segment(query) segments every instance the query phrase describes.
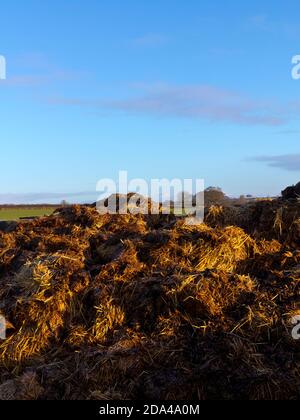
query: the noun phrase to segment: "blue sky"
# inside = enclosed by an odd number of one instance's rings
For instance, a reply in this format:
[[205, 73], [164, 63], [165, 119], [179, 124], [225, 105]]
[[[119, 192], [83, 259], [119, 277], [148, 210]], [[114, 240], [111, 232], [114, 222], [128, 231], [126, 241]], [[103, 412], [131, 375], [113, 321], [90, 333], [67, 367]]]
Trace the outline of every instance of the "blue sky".
[[7, 81], [0, 81], [0, 135], [1, 141], [0, 196], [32, 201], [39, 192], [41, 200], [53, 199], [53, 193], [62, 196], [95, 190], [96, 182], [101, 178], [117, 178], [118, 170], [128, 170], [130, 178], [204, 178], [206, 185], [218, 185], [231, 195], [247, 193], [258, 195], [276, 195], [284, 186], [300, 181], [300, 123], [300, 81], [291, 79], [292, 57], [300, 52], [299, 2], [295, 0], [280, 1], [258, 0], [243, 2], [236, 0], [219, 1], [179, 0], [84, 0], [64, 1], [12, 0], [1, 5], [0, 52], [7, 60]]

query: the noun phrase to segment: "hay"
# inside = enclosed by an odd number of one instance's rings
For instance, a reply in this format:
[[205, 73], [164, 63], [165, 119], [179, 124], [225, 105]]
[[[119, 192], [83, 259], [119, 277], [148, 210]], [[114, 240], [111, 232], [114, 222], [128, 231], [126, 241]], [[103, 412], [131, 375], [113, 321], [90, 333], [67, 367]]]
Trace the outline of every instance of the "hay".
[[270, 240], [275, 239], [285, 243], [289, 243], [293, 246], [299, 245], [299, 237], [300, 215], [300, 200], [291, 200], [277, 199], [275, 200], [262, 200], [258, 201], [238, 207], [213, 206], [206, 210], [205, 217], [205, 223], [212, 227], [238, 226], [257, 239], [265, 239]]
[[295, 205], [269, 202], [233, 212], [213, 209], [210, 215], [210, 225], [189, 226], [176, 216], [108, 215], [100, 216], [93, 207], [76, 206], [61, 209], [52, 216], [18, 224], [14, 231], [0, 233], [0, 313], [6, 317], [9, 326], [7, 339], [0, 343], [0, 399], [154, 399], [164, 400], [197, 399], [300, 399], [300, 352], [298, 343], [291, 336], [291, 318], [300, 312], [299, 299], [300, 285], [299, 218]]
[[234, 225], [239, 225], [239, 220], [241, 216], [240, 208], [233, 207], [227, 206], [221, 206], [213, 205], [206, 209], [205, 216], [205, 223], [213, 228], [218, 227], [222, 227]]

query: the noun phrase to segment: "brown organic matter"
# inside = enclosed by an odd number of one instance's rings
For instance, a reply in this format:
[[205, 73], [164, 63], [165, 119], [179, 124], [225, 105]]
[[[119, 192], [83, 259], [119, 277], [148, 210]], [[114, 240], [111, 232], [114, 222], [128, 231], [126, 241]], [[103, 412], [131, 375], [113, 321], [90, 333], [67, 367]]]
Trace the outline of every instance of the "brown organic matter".
[[4, 233], [0, 231], [0, 312], [8, 322], [7, 340], [0, 341], [0, 399], [102, 399], [196, 400], [219, 399], [300, 399], [300, 342], [292, 339], [292, 317], [300, 314], [300, 250], [300, 212], [298, 203], [277, 200], [255, 203], [239, 210], [210, 209], [205, 225], [189, 226], [182, 217], [158, 215], [99, 215], [94, 207], [76, 206], [61, 209], [51, 216], [31, 221], [20, 222]]

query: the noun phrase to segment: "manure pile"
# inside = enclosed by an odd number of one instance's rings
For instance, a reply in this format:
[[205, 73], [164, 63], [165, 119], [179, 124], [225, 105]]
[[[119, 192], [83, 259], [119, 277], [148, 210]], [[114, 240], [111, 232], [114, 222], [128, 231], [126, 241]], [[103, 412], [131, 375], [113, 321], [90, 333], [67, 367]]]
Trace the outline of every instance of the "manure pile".
[[205, 225], [190, 226], [176, 216], [100, 215], [93, 208], [76, 206], [63, 209], [49, 217], [20, 223], [0, 234], [0, 312], [7, 321], [7, 339], [0, 342], [0, 399], [148, 399], [166, 400], [247, 399], [300, 399], [300, 342], [293, 339], [291, 318], [300, 314], [299, 284], [300, 276], [300, 211], [296, 204], [283, 206], [280, 202], [266, 202], [247, 210], [247, 214], [224, 214], [223, 208], [214, 208]]

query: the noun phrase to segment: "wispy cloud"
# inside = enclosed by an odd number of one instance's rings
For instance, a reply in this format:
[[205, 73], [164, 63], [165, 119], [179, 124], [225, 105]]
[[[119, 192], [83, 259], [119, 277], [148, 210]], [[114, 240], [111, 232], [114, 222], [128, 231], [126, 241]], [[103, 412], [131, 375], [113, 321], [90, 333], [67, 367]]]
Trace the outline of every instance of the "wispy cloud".
[[291, 21], [288, 22], [283, 20], [274, 20], [270, 19], [268, 15], [262, 14], [256, 14], [258, 15], [251, 16], [248, 20], [246, 25], [248, 29], [253, 29], [264, 32], [268, 32], [272, 34], [276, 33], [292, 39], [299, 38], [300, 34], [300, 24], [296, 21], [293, 22]]
[[204, 119], [213, 122], [227, 122], [239, 124], [254, 125], [277, 126], [285, 124], [289, 117], [286, 113], [283, 113], [281, 107], [276, 107], [273, 100], [256, 100], [234, 91], [228, 90], [213, 86], [203, 85], [172, 85], [159, 83], [150, 85], [144, 84], [137, 84], [130, 88], [137, 93], [126, 98], [113, 100], [102, 98], [95, 100], [75, 98], [66, 98], [62, 97], [48, 98], [48, 102], [52, 104], [69, 105], [98, 108], [117, 111], [132, 114], [144, 114], [159, 117], [171, 117], [197, 119]]
[[9, 64], [7, 67], [7, 78], [4, 80], [0, 80], [0, 87], [29, 87], [29, 88], [47, 85], [57, 82], [63, 81], [61, 82], [76, 80], [88, 74], [85, 72], [79, 71], [72, 69], [70, 70], [62, 68], [50, 62], [50, 61], [44, 54], [32, 53], [30, 54], [23, 54], [9, 60]]
[[66, 81], [75, 80], [79, 75], [74, 72], [70, 72], [62, 70], [59, 70], [52, 73], [44, 74], [23, 74], [8, 76], [6, 80], [0, 80], [0, 86], [15, 87], [34, 87], [46, 85], [59, 81]]
[[300, 173], [300, 154], [285, 154], [287, 155], [269, 156], [259, 156], [248, 159], [246, 160], [251, 161], [267, 163], [269, 167], [278, 168], [289, 171], [299, 171]]
[[149, 33], [144, 35], [134, 38], [131, 42], [132, 45], [138, 47], [152, 47], [161, 46], [167, 44], [169, 40], [165, 35], [152, 33]]
[[10, 193], [6, 194], [0, 193], [0, 204], [24, 204], [47, 203], [58, 203], [63, 200], [68, 200], [72, 202], [85, 201], [84, 199], [89, 199], [97, 196], [95, 192], [88, 192], [66, 193], [49, 193], [31, 193], [17, 194]]
[[49, 80], [48, 76], [42, 75], [28, 75], [22, 74], [24, 75], [16, 75], [9, 77], [5, 80], [0, 80], [0, 88], [1, 86], [12, 87], [30, 87], [39, 86], [45, 84]]

